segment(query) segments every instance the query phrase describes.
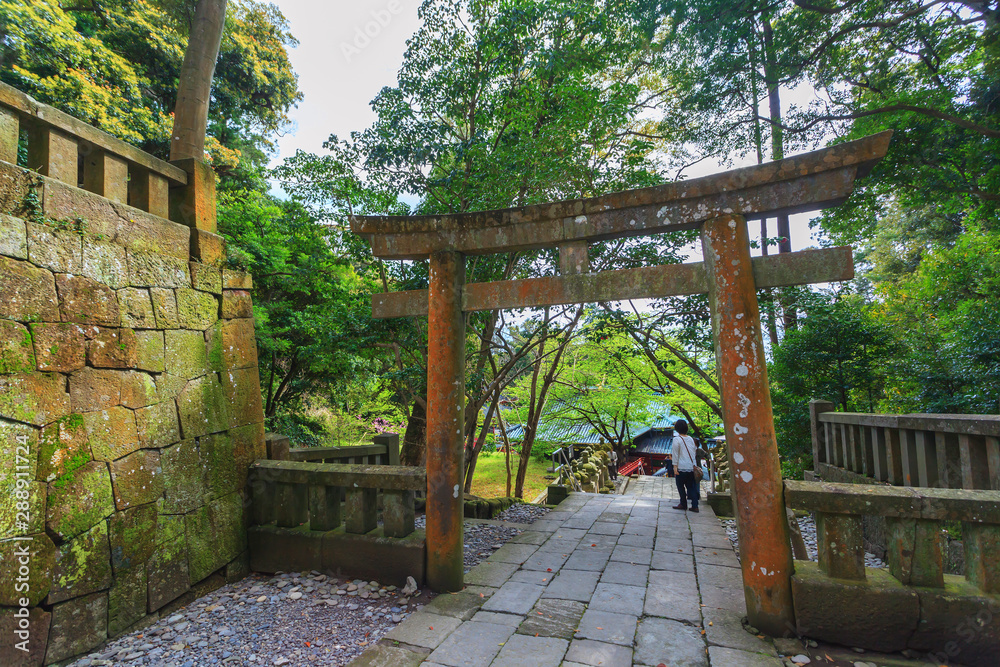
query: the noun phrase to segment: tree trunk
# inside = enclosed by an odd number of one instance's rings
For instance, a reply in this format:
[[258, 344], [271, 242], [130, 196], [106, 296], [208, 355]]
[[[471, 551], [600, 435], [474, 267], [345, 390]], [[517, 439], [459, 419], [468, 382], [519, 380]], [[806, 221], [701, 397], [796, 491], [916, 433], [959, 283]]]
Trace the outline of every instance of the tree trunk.
[[[783, 160], [783, 129], [781, 123], [780, 88], [780, 78], [774, 49], [772, 24], [769, 17], [765, 17], [763, 27], [765, 46], [765, 81], [768, 88], [769, 112], [771, 126], [772, 160]], [[787, 291], [783, 291], [780, 299], [785, 331], [797, 329], [797, 313], [794, 300]], [[778, 215], [777, 220], [778, 254], [792, 252], [788, 215]]]
[[696, 422], [690, 413], [682, 406], [678, 405], [677, 407], [685, 417], [693, 433], [693, 437], [703, 442], [702, 433]]
[[[764, 163], [763, 136], [758, 105], [759, 98], [758, 83], [758, 68], [757, 49], [760, 45], [755, 21], [752, 33], [752, 38], [748, 38], [747, 46], [751, 65], [751, 78], [753, 106], [752, 112], [754, 145], [758, 164]], [[776, 325], [774, 298], [773, 291], [769, 287], [765, 292], [765, 301], [766, 325], [772, 349], [779, 343]], [[767, 241], [767, 218], [761, 218], [761, 248], [763, 256], [767, 256], [769, 252]], [[780, 114], [780, 103], [778, 110]]]
[[400, 461], [402, 465], [420, 467], [426, 467], [426, 406], [424, 402], [416, 400], [413, 405], [404, 436], [402, 448], [400, 454]]
[[466, 465], [465, 494], [471, 494], [472, 483], [478, 458], [485, 443], [486, 437], [491, 424], [493, 416], [498, 407], [500, 394], [499, 389], [491, 402], [482, 426], [479, 431], [479, 437], [467, 455]]
[[184, 60], [180, 73], [171, 144], [170, 161], [190, 158], [204, 160], [209, 105], [216, 62], [218, 58], [224, 26], [227, 0], [198, 0], [193, 19]]
[[515, 483], [514, 497], [522, 499], [528, 464], [530, 460], [534, 439], [534, 428], [531, 428], [530, 433], [526, 430], [525, 437], [521, 444], [521, 449]]
[[505, 497], [511, 497], [511, 487], [512, 479], [510, 461], [510, 442], [508, 436], [506, 427], [503, 421], [502, 413], [498, 413], [498, 422], [501, 432], [505, 456], [506, 478]]
[[[772, 350], [778, 346], [779, 342], [776, 324], [775, 301], [773, 291], [770, 287], [764, 290], [764, 317]], [[767, 241], [767, 218], [761, 218], [761, 240], [762, 256], [769, 256], [769, 251]]]

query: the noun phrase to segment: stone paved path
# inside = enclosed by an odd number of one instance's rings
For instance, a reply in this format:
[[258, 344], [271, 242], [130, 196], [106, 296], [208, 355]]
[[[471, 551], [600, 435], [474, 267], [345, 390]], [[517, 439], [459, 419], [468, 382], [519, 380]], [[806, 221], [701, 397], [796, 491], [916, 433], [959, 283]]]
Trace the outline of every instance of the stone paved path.
[[[645, 498], [668, 499], [672, 499], [676, 501], [679, 497], [675, 479], [665, 477], [639, 476], [630, 480], [625, 492], [625, 496], [631, 496]], [[704, 489], [701, 497], [704, 498]]]
[[707, 504], [698, 515], [671, 509], [673, 480], [649, 479], [620, 496], [573, 493], [543, 520], [537, 522], [466, 575], [467, 588], [460, 593], [441, 595], [390, 632], [383, 641], [350, 664], [401, 667], [412, 665], [460, 667], [591, 666], [624, 667], [632, 665], [682, 667], [781, 667], [773, 645], [744, 631], [740, 620], [745, 614], [740, 569], [725, 532]]

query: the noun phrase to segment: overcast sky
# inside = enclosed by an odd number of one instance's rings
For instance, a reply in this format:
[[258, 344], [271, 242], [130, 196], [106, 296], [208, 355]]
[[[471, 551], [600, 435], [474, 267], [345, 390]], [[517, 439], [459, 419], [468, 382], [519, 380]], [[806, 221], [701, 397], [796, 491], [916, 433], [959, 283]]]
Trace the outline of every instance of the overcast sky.
[[[369, 103], [384, 86], [394, 85], [408, 39], [418, 28], [417, 10], [420, 0], [274, 0], [289, 21], [291, 32], [301, 43], [289, 53], [305, 99], [291, 113], [295, 126], [278, 141], [279, 152], [275, 162], [300, 150], [319, 153], [323, 151], [322, 144], [332, 133], [344, 138], [351, 132], [365, 129], [375, 119]], [[808, 228], [808, 214], [792, 217], [791, 234], [794, 249], [817, 245]], [[704, 162], [688, 172], [689, 178], [718, 171], [718, 166]], [[753, 221], [750, 226], [751, 236], [759, 237], [759, 224]], [[692, 259], [700, 258], [700, 248], [692, 247]], [[774, 222], [770, 221], [769, 236], [776, 236]]]

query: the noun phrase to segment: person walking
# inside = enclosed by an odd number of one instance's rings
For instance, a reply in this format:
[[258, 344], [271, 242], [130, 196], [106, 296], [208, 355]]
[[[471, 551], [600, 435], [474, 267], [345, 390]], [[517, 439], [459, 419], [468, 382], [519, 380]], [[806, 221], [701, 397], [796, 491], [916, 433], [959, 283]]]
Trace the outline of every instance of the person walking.
[[612, 449], [610, 453], [610, 467], [609, 471], [610, 473], [611, 479], [617, 479], [618, 463], [618, 455], [616, 450]]
[[696, 479], [694, 470], [697, 465], [697, 446], [693, 438], [687, 435], [689, 426], [685, 420], [681, 419], [674, 423], [675, 435], [672, 442], [672, 455], [680, 501], [673, 509], [687, 511], [690, 502], [690, 511], [697, 513], [700, 493], [698, 480]]

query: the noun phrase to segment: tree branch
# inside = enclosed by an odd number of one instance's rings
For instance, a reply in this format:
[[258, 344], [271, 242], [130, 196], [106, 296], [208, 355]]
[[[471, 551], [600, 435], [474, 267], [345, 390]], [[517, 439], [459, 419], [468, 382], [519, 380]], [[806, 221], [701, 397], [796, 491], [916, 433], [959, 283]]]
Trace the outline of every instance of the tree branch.
[[930, 108], [904, 104], [895, 104], [868, 110], [845, 114], [830, 114], [818, 117], [799, 127], [793, 127], [774, 121], [767, 117], [758, 115], [758, 119], [792, 133], [804, 133], [820, 123], [845, 120], [854, 120], [881, 114], [900, 112], [911, 112], [939, 119], [990, 138], [1000, 138], [1000, 130], [995, 129], [981, 125], [954, 115]]

